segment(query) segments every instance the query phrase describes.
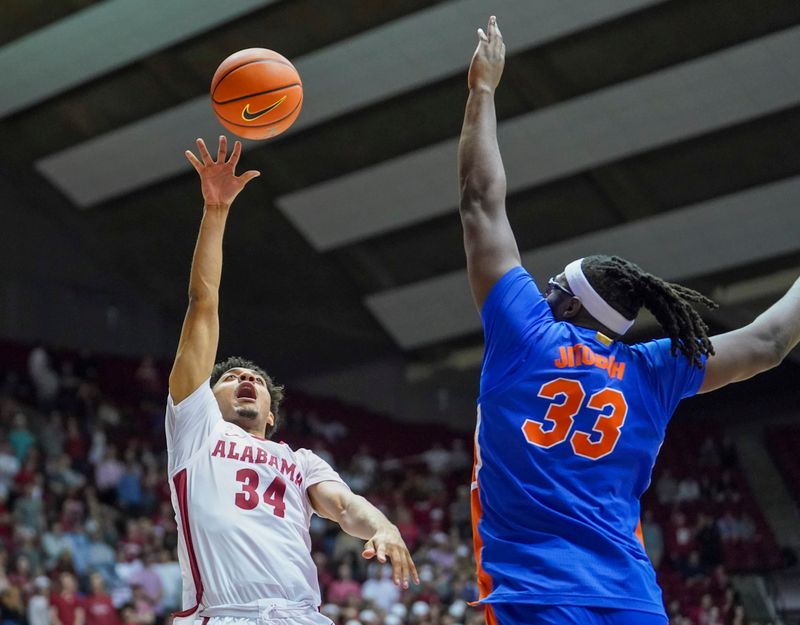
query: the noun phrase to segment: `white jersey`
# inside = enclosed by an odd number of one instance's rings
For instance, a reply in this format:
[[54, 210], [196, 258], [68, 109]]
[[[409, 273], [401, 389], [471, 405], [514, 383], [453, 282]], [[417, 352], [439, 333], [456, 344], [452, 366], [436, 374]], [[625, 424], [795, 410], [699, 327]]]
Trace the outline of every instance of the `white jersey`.
[[216, 398], [207, 381], [177, 405], [168, 397], [166, 420], [169, 478], [179, 535], [179, 557], [183, 580], [183, 609], [178, 618], [221, 613], [272, 599], [307, 605], [313, 610], [320, 605], [317, 571], [310, 554], [309, 524], [313, 510], [305, 490], [311, 485], [327, 480], [342, 481], [330, 465], [306, 449], [292, 450], [289, 446], [251, 435], [236, 425], [223, 420]]

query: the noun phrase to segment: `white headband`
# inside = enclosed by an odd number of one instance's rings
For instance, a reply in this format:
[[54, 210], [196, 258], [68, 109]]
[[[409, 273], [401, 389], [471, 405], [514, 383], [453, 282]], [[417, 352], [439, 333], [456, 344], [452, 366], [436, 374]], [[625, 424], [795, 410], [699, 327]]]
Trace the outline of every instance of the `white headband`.
[[626, 319], [623, 315], [610, 306], [593, 288], [583, 273], [581, 266], [583, 258], [568, 263], [564, 270], [565, 276], [571, 290], [590, 314], [598, 321], [617, 334], [622, 336], [633, 325], [635, 320]]

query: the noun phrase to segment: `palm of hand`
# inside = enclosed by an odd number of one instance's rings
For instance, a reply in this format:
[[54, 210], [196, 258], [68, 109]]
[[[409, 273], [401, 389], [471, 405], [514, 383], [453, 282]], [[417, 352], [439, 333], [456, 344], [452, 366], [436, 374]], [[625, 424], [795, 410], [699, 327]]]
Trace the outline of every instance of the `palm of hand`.
[[230, 204], [242, 189], [244, 185], [242, 181], [235, 176], [233, 167], [228, 163], [207, 165], [201, 174], [201, 189], [205, 202], [209, 204]]

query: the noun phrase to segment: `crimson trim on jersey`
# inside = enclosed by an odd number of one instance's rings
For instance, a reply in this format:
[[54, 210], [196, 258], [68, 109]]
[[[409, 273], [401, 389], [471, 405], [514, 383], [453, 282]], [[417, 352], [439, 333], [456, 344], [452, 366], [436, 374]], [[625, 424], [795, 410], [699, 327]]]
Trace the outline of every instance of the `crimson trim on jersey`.
[[186, 544], [192, 576], [196, 591], [196, 595], [195, 599], [196, 603], [194, 607], [178, 612], [174, 613], [173, 617], [184, 617], [189, 616], [197, 610], [201, 601], [203, 593], [203, 586], [195, 553], [192, 542], [188, 514], [187, 472], [184, 468], [174, 476], [173, 481], [176, 491], [180, 516], [184, 539]]

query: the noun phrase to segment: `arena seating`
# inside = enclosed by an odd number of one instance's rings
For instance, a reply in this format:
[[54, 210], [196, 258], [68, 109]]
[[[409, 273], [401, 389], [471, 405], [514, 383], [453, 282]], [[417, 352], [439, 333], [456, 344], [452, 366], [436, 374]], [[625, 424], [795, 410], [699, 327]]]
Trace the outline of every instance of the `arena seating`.
[[[167, 620], [180, 601], [180, 576], [175, 557], [176, 531], [165, 480], [163, 409], [167, 364], [44, 350], [47, 371], [55, 374], [60, 384], [51, 395], [39, 369], [30, 375], [31, 346], [0, 345], [0, 444], [0, 539], [4, 547], [0, 561], [0, 612], [13, 613], [15, 592], [29, 607], [47, 595], [56, 607], [64, 603], [72, 575], [88, 609], [113, 603], [114, 619], [87, 621], [87, 625], [150, 625]], [[423, 583], [402, 593], [393, 590], [381, 567], [360, 558], [361, 542], [338, 532], [335, 526], [316, 517], [311, 528], [314, 560], [319, 564], [324, 611], [339, 625], [475, 625], [484, 621], [480, 612], [466, 606], [477, 597], [469, 520], [468, 485], [471, 466], [471, 437], [440, 426], [402, 423], [334, 399], [315, 397], [289, 389], [278, 439], [325, 454], [353, 487], [383, 508], [401, 529], [414, 555]], [[726, 571], [761, 571], [780, 566], [780, 553], [738, 467], [734, 450], [724, 443], [724, 432], [714, 426], [673, 424], [661, 453], [651, 488], [642, 503], [664, 536], [664, 554], [657, 573], [674, 624], [700, 623], [714, 609], [726, 623], [746, 624]], [[709, 517], [713, 526], [729, 511], [738, 519], [753, 519], [740, 538], [720, 541], [719, 561], [701, 543], [718, 530], [700, 533], [699, 519]], [[687, 539], [678, 544], [671, 538], [675, 514], [682, 513]], [[659, 500], [659, 483], [668, 496], [670, 474], [675, 480], [673, 496]], [[686, 487], [678, 498], [681, 480], [694, 477], [698, 488]], [[704, 554], [699, 566], [691, 560], [694, 549]]]

